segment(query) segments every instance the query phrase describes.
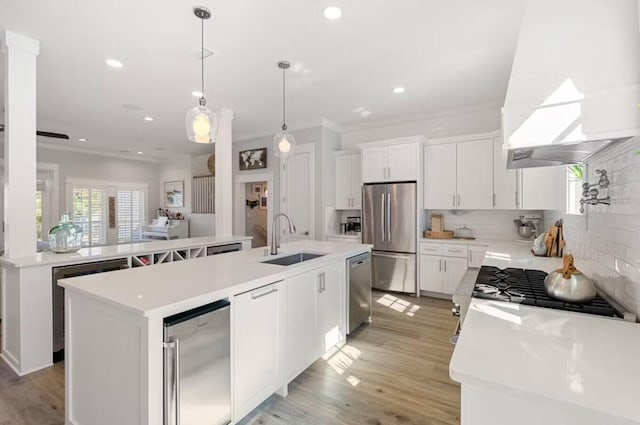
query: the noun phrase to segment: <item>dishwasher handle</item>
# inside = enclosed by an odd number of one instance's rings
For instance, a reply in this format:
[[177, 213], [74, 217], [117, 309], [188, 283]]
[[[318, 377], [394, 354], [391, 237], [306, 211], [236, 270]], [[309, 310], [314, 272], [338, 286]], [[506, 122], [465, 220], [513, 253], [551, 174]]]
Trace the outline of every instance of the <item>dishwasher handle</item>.
[[[164, 402], [164, 425], [180, 425], [180, 362], [179, 353], [180, 343], [178, 339], [174, 340], [163, 344], [165, 355], [165, 373], [171, 377], [169, 380], [165, 374], [164, 390], [165, 399]], [[171, 353], [173, 353], [173, 361], [169, 362]]]

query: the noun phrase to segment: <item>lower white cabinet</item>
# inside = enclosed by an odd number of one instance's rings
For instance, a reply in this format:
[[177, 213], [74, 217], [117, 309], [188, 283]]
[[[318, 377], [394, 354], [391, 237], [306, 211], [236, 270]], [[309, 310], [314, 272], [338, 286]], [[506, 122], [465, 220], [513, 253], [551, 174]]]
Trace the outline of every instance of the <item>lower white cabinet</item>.
[[346, 304], [342, 296], [345, 292], [344, 279], [346, 266], [344, 260], [291, 277], [286, 280], [287, 290], [287, 329], [286, 360], [286, 383], [293, 379], [308, 367], [318, 358], [328, 350], [345, 339], [345, 333], [343, 317]]
[[468, 267], [468, 256], [473, 248], [463, 244], [428, 243], [424, 242], [420, 244], [420, 290], [434, 293], [449, 294], [453, 294], [465, 273]]
[[443, 271], [444, 279], [443, 292], [447, 294], [453, 294], [456, 290], [463, 277], [466, 272], [468, 267], [466, 258], [444, 257], [443, 260]]
[[234, 418], [238, 419], [243, 417], [256, 407], [281, 386], [279, 358], [282, 350], [281, 337], [283, 294], [283, 282], [279, 281], [235, 296], [232, 303], [234, 324], [234, 393]]
[[486, 246], [476, 246], [470, 245], [468, 249], [468, 268], [481, 268], [482, 264], [487, 248]]

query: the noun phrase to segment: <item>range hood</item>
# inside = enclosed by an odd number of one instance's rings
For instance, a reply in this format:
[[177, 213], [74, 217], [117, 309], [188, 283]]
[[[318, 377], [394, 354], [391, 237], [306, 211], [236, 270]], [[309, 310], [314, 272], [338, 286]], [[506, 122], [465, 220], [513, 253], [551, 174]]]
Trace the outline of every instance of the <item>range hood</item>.
[[639, 0], [526, 0], [524, 14], [502, 115], [504, 140], [508, 168], [523, 168], [582, 163], [598, 152], [618, 142], [640, 135], [640, 61]]

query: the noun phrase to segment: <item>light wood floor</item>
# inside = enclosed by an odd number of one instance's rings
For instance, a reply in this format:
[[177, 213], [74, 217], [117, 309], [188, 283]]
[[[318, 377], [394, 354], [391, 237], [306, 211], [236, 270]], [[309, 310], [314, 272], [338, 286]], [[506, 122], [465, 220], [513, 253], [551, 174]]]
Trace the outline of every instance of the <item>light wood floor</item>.
[[[451, 303], [447, 301], [384, 294], [375, 292], [374, 297], [374, 323], [360, 328], [342, 349], [325, 359], [319, 360], [290, 384], [288, 398], [272, 396], [243, 421], [241, 425], [392, 425], [459, 425], [460, 399], [459, 386], [448, 378], [448, 365], [453, 348], [448, 339], [457, 322], [450, 314]], [[59, 364], [19, 379], [4, 362], [0, 361], [0, 425], [64, 425], [64, 364]]]

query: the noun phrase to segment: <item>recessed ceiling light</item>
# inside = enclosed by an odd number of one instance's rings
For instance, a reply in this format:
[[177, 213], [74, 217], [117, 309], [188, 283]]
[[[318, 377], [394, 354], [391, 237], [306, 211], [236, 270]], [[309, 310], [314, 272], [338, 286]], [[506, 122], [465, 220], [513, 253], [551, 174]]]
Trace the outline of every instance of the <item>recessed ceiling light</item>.
[[137, 153], [138, 155], [142, 155], [145, 153], [142, 151], [138, 151]]
[[401, 86], [400, 86], [393, 88], [393, 93], [400, 94], [405, 92], [405, 88]]
[[81, 142], [85, 142], [88, 140], [85, 138], [78, 138], [77, 141]]
[[148, 122], [154, 121], [154, 118], [150, 116], [145, 116], [144, 119], [146, 121], [150, 121]]
[[335, 6], [329, 6], [331, 7], [327, 7], [324, 11], [324, 15], [327, 19], [334, 20], [340, 18], [342, 14], [342, 12], [340, 8]]
[[365, 110], [360, 113], [361, 118], [362, 117], [365, 118], [371, 115], [371, 111], [367, 110]]
[[359, 113], [365, 110], [365, 107], [361, 106], [356, 108], [352, 111], [355, 113]]
[[203, 97], [203, 93], [199, 91], [192, 91], [192, 95], [195, 97], [199, 97], [197, 98]]
[[123, 67], [123, 63], [118, 60], [110, 58], [106, 60], [107, 65], [108, 65], [114, 68], [121, 68]]

